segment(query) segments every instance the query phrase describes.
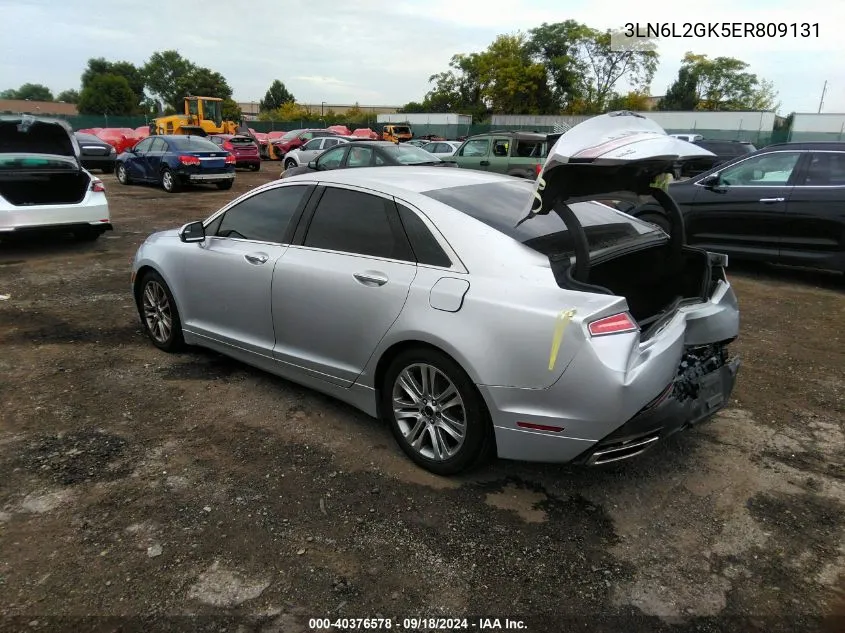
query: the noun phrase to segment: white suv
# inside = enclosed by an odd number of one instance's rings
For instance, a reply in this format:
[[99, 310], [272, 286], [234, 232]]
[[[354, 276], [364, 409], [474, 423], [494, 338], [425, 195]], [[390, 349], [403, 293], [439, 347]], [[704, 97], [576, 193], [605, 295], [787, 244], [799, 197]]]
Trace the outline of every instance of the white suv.
[[82, 168], [80, 147], [69, 125], [65, 121], [22, 115], [0, 116], [0, 240], [5, 235], [34, 230], [46, 230], [71, 233], [79, 240], [93, 240], [112, 227], [103, 182]]

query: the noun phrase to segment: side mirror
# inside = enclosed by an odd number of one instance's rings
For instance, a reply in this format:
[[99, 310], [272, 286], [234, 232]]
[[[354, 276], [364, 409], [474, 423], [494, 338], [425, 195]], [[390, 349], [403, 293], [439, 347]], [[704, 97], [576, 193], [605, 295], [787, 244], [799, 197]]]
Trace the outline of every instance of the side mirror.
[[314, 170], [318, 170], [317, 160], [312, 160], [308, 163], [307, 167]]
[[205, 230], [202, 221], [196, 221], [184, 225], [179, 231], [179, 237], [182, 242], [189, 243], [201, 242], [205, 240]]
[[707, 177], [700, 182], [701, 185], [706, 187], [711, 188], [719, 186], [720, 180], [720, 174], [721, 173], [717, 172]]

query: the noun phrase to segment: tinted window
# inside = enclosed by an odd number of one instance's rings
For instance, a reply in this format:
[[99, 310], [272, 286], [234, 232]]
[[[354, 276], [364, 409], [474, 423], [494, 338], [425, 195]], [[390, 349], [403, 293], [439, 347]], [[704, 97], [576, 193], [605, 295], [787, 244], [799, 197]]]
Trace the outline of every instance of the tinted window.
[[216, 236], [283, 243], [288, 225], [309, 187], [300, 185], [281, 187], [259, 193], [241, 202], [226, 212], [216, 232]]
[[333, 147], [339, 144], [341, 142], [337, 139], [329, 138], [325, 138], [323, 141], [323, 147], [326, 148]]
[[389, 213], [395, 214], [395, 207], [392, 201], [379, 197], [359, 192], [333, 188], [327, 188], [316, 209], [304, 242], [306, 246], [364, 255], [390, 258], [412, 261], [413, 257], [406, 241], [397, 239], [397, 235], [391, 224]]
[[325, 152], [317, 158], [318, 166], [324, 169], [331, 169], [338, 168], [342, 160], [346, 147], [336, 147]]
[[104, 141], [93, 135], [82, 133], [75, 133], [77, 140], [81, 143], [91, 143], [99, 145], [103, 145]]
[[182, 138], [170, 138], [168, 141], [169, 146], [176, 151], [219, 151], [219, 148], [213, 143], [207, 139], [188, 136]]
[[354, 146], [349, 148], [349, 152], [347, 158], [346, 166], [350, 168], [370, 166], [373, 156], [373, 149], [370, 147], [358, 147]]
[[845, 186], [845, 153], [839, 152], [819, 152], [811, 154], [810, 161], [802, 184], [806, 186]]
[[440, 162], [440, 159], [420, 148], [411, 145], [403, 144], [398, 145], [383, 146], [381, 149], [390, 157], [400, 164], [407, 165], [436, 162]]
[[514, 141], [516, 145], [513, 156], [537, 158], [544, 157], [546, 154], [545, 142], [541, 140], [536, 140], [518, 139]]
[[230, 141], [233, 145], [254, 145], [255, 141], [248, 137], [240, 136], [241, 137], [236, 136], [231, 138]]
[[[479, 184], [432, 190], [422, 193], [459, 210], [508, 236], [546, 255], [574, 253], [574, 249], [565, 224], [555, 212], [535, 217], [516, 226], [524, 215], [534, 191], [534, 183], [527, 181], [514, 181]], [[621, 243], [655, 231], [654, 227], [603, 205], [587, 202], [570, 205], [585, 231], [591, 250], [596, 250]]]
[[720, 184], [728, 186], [782, 186], [787, 184], [801, 155], [797, 152], [772, 152], [755, 156], [737, 164], [726, 168], [720, 173]]
[[397, 203], [401, 220], [412, 247], [416, 259], [419, 263], [437, 266], [450, 267], [451, 263], [448, 257], [425, 224], [414, 211], [402, 205]]
[[467, 141], [460, 153], [463, 156], [473, 157], [474, 156], [487, 156], [489, 141], [486, 139], [475, 139]]
[[149, 150], [151, 146], [154, 139], [150, 138], [143, 140], [136, 144], [135, 148], [137, 152], [145, 152]]

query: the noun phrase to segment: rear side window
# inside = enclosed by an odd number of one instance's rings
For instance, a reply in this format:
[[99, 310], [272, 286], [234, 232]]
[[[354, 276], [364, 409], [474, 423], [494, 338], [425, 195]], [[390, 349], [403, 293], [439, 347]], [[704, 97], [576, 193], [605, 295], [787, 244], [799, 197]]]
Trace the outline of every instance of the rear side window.
[[[474, 218], [533, 249], [546, 255], [569, 255], [574, 253], [574, 245], [567, 226], [556, 213], [537, 216], [516, 226], [523, 217], [534, 191], [534, 183], [520, 180], [512, 182], [496, 182], [439, 189], [427, 191], [423, 194], [448, 205]], [[598, 203], [587, 202], [570, 205], [585, 231], [591, 252], [617, 245], [656, 231], [653, 226]]]
[[302, 202], [309, 187], [305, 185], [297, 185], [276, 188], [261, 192], [243, 201], [226, 211], [215, 233], [219, 237], [223, 237], [281, 243], [286, 243], [286, 233], [291, 220]]
[[544, 157], [546, 153], [545, 150], [546, 142], [539, 140], [515, 139], [516, 146], [513, 156], [528, 158], [539, 158]]
[[803, 182], [803, 186], [845, 186], [845, 153], [839, 152], [819, 152], [811, 154], [810, 161], [805, 174]]
[[360, 192], [331, 187], [326, 189], [316, 209], [305, 238], [304, 246], [361, 255], [413, 261], [413, 255], [407, 240], [401, 233], [394, 203], [387, 199]]
[[416, 213], [404, 205], [397, 203], [400, 218], [417, 261], [422, 264], [444, 267], [452, 267], [449, 258], [423, 221], [419, 217]]

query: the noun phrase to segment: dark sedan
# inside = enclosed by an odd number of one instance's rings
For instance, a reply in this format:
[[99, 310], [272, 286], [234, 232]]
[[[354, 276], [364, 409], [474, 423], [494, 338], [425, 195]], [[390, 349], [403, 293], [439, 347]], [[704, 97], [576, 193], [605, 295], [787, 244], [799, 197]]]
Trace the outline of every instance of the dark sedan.
[[[834, 270], [845, 272], [845, 143], [817, 142], [775, 144], [721, 165], [694, 178], [670, 185], [669, 192], [683, 212], [687, 243], [742, 259]], [[671, 223], [655, 203], [647, 202], [628, 210], [630, 214], [652, 222], [668, 231]]]
[[224, 150], [206, 138], [184, 135], [156, 135], [143, 140], [132, 148], [118, 156], [116, 163], [117, 178], [123, 185], [135, 182], [159, 183], [166, 191], [172, 193], [189, 184], [215, 184], [220, 189], [230, 189], [234, 183], [236, 160], [234, 155]]
[[81, 154], [82, 164], [85, 169], [96, 169], [100, 170], [104, 173], [112, 173], [114, 170], [117, 153], [112, 145], [94, 135], [80, 132], [75, 132], [74, 134], [80, 146]]
[[282, 173], [282, 178], [317, 171], [362, 167], [425, 165], [455, 167], [453, 163], [444, 162], [437, 157], [421, 149], [408, 144], [399, 144], [383, 141], [354, 141], [325, 151], [306, 165], [302, 165], [287, 170]]

